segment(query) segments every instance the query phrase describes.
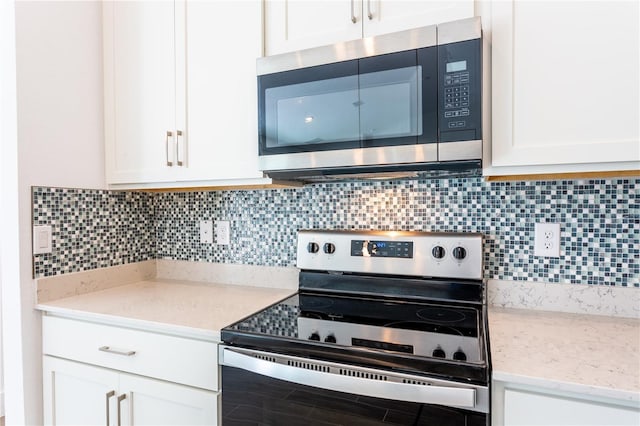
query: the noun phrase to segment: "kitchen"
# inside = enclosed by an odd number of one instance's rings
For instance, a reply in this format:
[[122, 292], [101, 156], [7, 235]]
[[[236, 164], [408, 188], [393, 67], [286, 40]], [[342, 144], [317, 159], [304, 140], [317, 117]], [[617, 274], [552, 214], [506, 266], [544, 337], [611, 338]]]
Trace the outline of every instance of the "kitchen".
[[[494, 305], [513, 306], [506, 291], [552, 309], [552, 305], [578, 304], [579, 312], [612, 315], [619, 311], [637, 310], [638, 263], [637, 174], [622, 178], [617, 170], [637, 170], [637, 150], [598, 148], [595, 143], [588, 149], [560, 148], [545, 166], [527, 166], [525, 151], [513, 152], [493, 174], [557, 173], [586, 170], [584, 163], [603, 172], [593, 179], [518, 180], [500, 183], [481, 178], [332, 183], [279, 189], [171, 192], [154, 193], [106, 191], [104, 154], [102, 65], [102, 5], [95, 3], [16, 3], [15, 34], [2, 37], [3, 42], [17, 38], [13, 62], [17, 62], [17, 128], [12, 139], [3, 111], [3, 218], [2, 272], [5, 381], [5, 401], [9, 424], [37, 424], [41, 422], [41, 314], [33, 310], [36, 290], [31, 267], [38, 277], [155, 259], [288, 267], [294, 266], [296, 229], [408, 229], [442, 231], [476, 231], [486, 234], [484, 276], [495, 284]], [[49, 259], [37, 255], [32, 266], [31, 230], [32, 210], [34, 225], [45, 225], [64, 216], [66, 229], [55, 230], [67, 258]], [[531, 256], [533, 223], [546, 221], [561, 223], [563, 255], [559, 259]], [[203, 246], [198, 242], [200, 221], [229, 221], [233, 244]], [[221, 187], [238, 183], [224, 178], [238, 171], [237, 162], [223, 145], [217, 155], [190, 154], [216, 163], [212, 178]], [[240, 127], [234, 146], [255, 154], [255, 124], [238, 126], [231, 119], [225, 135]], [[576, 293], [589, 293], [579, 284], [595, 284], [601, 304], [575, 302]], [[274, 185], [258, 175], [256, 166], [252, 176], [234, 177], [246, 185]], [[612, 130], [598, 123], [615, 121], [611, 114], [608, 119], [591, 121], [589, 131], [599, 136]], [[493, 115], [506, 112], [505, 102], [494, 89]], [[564, 149], [574, 155], [592, 156], [575, 164], [563, 164]], [[80, 225], [91, 227], [100, 238], [83, 243]], [[566, 294], [543, 301], [531, 291], [542, 290]], [[3, 45], [3, 100], [5, 87], [5, 53], [12, 51]], [[493, 125], [494, 142], [507, 129]], [[17, 162], [8, 144], [13, 139], [20, 155]], [[493, 61], [510, 59], [496, 56], [496, 30], [494, 26]], [[527, 127], [515, 135], [542, 136]], [[637, 117], [626, 129], [633, 132], [637, 143]], [[4, 20], [12, 16], [3, 9], [3, 31], [12, 32]], [[493, 78], [504, 79], [494, 61]], [[214, 106], [218, 115], [228, 108], [227, 104]], [[513, 86], [528, 96], [527, 86]], [[250, 118], [235, 118], [245, 124]], [[250, 27], [261, 32], [259, 23]], [[596, 95], [608, 99], [606, 91]], [[72, 191], [56, 188], [85, 188]], [[187, 81], [204, 81], [196, 76]], [[492, 13], [506, 12], [498, 7]], [[522, 24], [535, 26], [535, 20]], [[597, 113], [613, 114], [607, 109]]]

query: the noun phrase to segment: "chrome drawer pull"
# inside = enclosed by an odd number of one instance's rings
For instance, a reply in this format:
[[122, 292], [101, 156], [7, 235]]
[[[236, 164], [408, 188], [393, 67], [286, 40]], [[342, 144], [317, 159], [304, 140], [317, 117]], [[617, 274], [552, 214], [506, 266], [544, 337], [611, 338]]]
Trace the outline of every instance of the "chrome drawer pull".
[[117, 409], [117, 425], [120, 426], [121, 426], [121, 403], [125, 398], [126, 400], [126, 394], [121, 394], [123, 395], [118, 396], [117, 401], [118, 404]]
[[109, 346], [103, 346], [97, 349], [100, 351], [119, 355], [128, 356], [132, 356], [136, 354], [136, 351], [129, 351], [119, 350], [112, 348]]
[[169, 152], [170, 154], [169, 138], [173, 138], [173, 134], [171, 131], [167, 131], [166, 134], [165, 145], [166, 143], [166, 161], [167, 159], [166, 165], [170, 167], [173, 166], [173, 162], [170, 159], [170, 157]]
[[185, 156], [180, 154], [184, 154], [184, 148], [183, 133], [181, 130], [177, 130], [176, 135], [177, 133], [176, 140], [176, 154], [177, 166], [184, 166], [184, 161], [180, 158], [183, 157]]
[[357, 21], [354, 11], [354, 0], [351, 0], [350, 5], [351, 3], [351, 20], [354, 25]]
[[109, 426], [110, 426], [110, 418], [109, 401], [111, 397], [115, 396], [115, 391], [113, 390], [107, 393], [106, 394], [106, 425]]

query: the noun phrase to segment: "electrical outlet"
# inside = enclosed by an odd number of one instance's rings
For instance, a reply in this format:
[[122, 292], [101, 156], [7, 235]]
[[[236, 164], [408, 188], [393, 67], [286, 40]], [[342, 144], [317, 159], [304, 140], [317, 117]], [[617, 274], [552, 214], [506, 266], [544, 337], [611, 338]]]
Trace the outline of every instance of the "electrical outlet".
[[221, 245], [230, 245], [230, 225], [229, 221], [219, 220], [221, 221], [216, 221], [216, 244]]
[[204, 243], [213, 244], [213, 222], [210, 220], [204, 220], [200, 222], [200, 243]]
[[44, 254], [52, 252], [52, 227], [49, 225], [42, 225], [38, 226], [33, 226], [33, 254]]
[[560, 257], [560, 225], [557, 223], [535, 223], [534, 250], [534, 256], [555, 257]]

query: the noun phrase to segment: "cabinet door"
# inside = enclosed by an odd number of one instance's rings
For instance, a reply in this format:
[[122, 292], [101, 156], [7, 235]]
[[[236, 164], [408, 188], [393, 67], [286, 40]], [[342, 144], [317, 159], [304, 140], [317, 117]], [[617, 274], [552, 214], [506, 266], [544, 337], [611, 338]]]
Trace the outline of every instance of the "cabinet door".
[[167, 382], [122, 373], [119, 378], [120, 392], [126, 394], [127, 398], [123, 403], [123, 409], [126, 413], [123, 418], [123, 425], [147, 425], [151, 426], [168, 425], [217, 425], [218, 409], [218, 393], [184, 386]]
[[474, 16], [474, 0], [465, 0], [447, 1], [443, 0], [429, 1], [401, 0], [332, 0], [328, 1], [276, 0], [266, 0], [265, 5], [265, 55], [271, 55], [313, 47], [435, 24]]
[[629, 408], [621, 407], [586, 401], [506, 389], [505, 393], [504, 406], [504, 426], [529, 425], [543, 426], [582, 425], [640, 425], [640, 412]]
[[458, 0], [454, 1], [448, 0], [423, 1], [407, 0], [363, 0], [363, 36], [367, 37], [435, 24], [467, 18], [474, 16], [474, 0]]
[[[176, 95], [175, 34], [181, 30], [175, 26], [175, 2], [158, 2], [133, 1], [129, 2], [105, 2], [103, 11], [105, 62], [105, 132], [107, 183], [143, 182], [167, 180], [167, 174], [171, 172], [171, 167], [167, 166], [168, 161], [175, 162]], [[169, 130], [173, 136], [166, 135]]]
[[245, 1], [188, 2], [186, 12], [186, 58], [188, 127], [186, 134], [188, 153], [186, 165], [180, 180], [206, 180], [262, 178], [262, 174], [258, 170], [257, 80], [256, 71], [256, 60], [262, 53], [262, 9], [260, 0]]
[[[43, 374], [44, 424], [49, 425], [95, 425], [116, 424], [115, 414], [116, 394], [118, 386], [118, 374], [112, 371], [83, 364], [46, 356], [43, 359]], [[111, 410], [111, 416], [107, 413]]]
[[[601, 1], [585, 2], [559, 1], [547, 2], [501, 1], [492, 3], [492, 130], [492, 166], [565, 165], [562, 169], [538, 168], [539, 172], [550, 171], [577, 171], [586, 169], [572, 167], [581, 164], [608, 163], [604, 170], [636, 168], [640, 165], [640, 143], [638, 126], [639, 108], [639, 3], [626, 1]], [[603, 170], [601, 166], [592, 170]]]
[[265, 52], [266, 56], [334, 43], [342, 41], [362, 38], [362, 0], [307, 0], [266, 0], [265, 5]]

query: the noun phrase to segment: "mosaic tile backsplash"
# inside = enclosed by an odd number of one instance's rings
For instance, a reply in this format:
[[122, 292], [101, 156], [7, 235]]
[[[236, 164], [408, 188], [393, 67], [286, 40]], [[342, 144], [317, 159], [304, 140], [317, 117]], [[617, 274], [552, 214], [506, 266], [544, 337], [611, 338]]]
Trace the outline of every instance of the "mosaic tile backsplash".
[[[478, 178], [316, 184], [294, 189], [161, 193], [144, 193], [34, 188], [34, 224], [53, 224], [54, 254], [34, 256], [35, 276], [44, 276], [155, 258], [294, 267], [297, 229], [361, 229], [482, 232], [485, 236], [485, 278], [640, 287], [640, 179], [620, 179], [531, 182], [486, 182]], [[561, 258], [533, 257], [533, 231], [535, 222], [557, 222], [561, 228]], [[232, 245], [221, 246], [199, 243], [199, 220], [230, 220]]]
[[120, 192], [101, 190], [32, 187], [33, 217], [33, 225], [52, 225], [52, 253], [35, 255], [33, 263], [35, 278], [149, 260], [155, 258], [155, 230], [153, 197], [146, 193]]

